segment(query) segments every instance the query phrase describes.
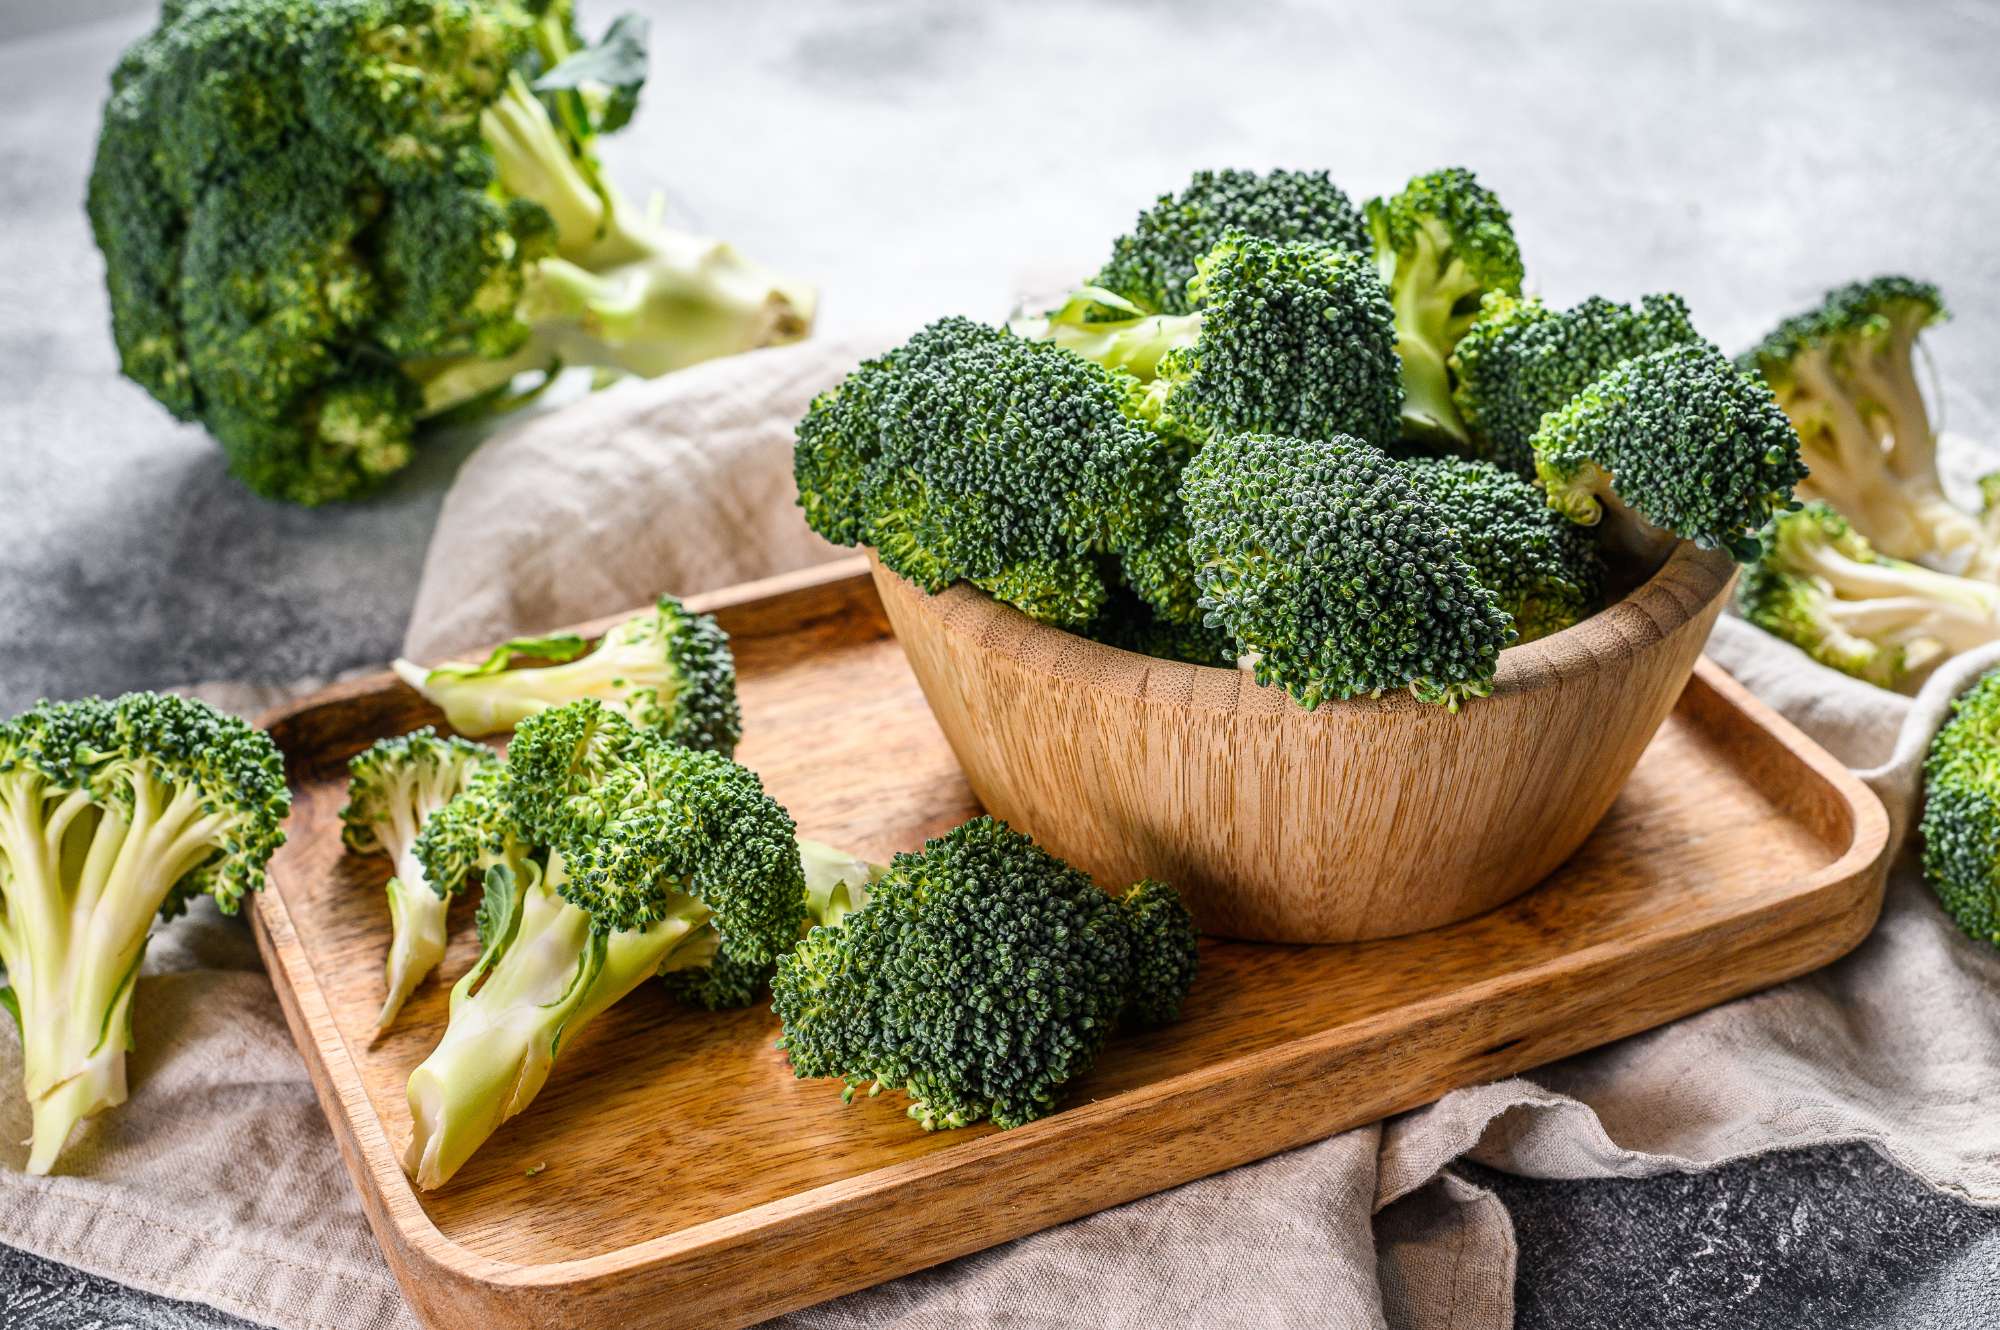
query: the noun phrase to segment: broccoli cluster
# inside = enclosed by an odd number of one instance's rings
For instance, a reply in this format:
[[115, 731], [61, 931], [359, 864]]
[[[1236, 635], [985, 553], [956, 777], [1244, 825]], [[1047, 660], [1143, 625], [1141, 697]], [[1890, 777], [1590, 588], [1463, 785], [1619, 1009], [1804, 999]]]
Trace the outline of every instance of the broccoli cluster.
[[88, 191], [88, 212], [104, 261], [121, 368], [179, 418], [203, 422], [224, 448], [233, 472], [259, 494], [310, 505], [353, 497], [407, 464], [419, 426], [444, 414], [512, 406], [516, 376], [580, 364], [642, 375], [805, 335], [814, 313], [813, 292], [744, 259], [723, 243], [666, 229], [626, 202], [599, 170], [593, 142], [630, 119], [646, 67], [644, 20], [622, 18], [595, 47], [582, 42], [567, 0], [169, 0], [157, 29], [127, 51], [114, 72]]
[[1635, 309], [1596, 298], [1561, 314], [1519, 294], [1524, 268], [1507, 209], [1467, 170], [1430, 171], [1357, 211], [1321, 173], [1204, 173], [1145, 213], [1100, 272], [1053, 310], [997, 328], [943, 318], [817, 399], [798, 429], [794, 474], [808, 523], [835, 543], [872, 546], [884, 566], [929, 591], [966, 580], [1033, 617], [1133, 651], [1209, 665], [1235, 660], [1306, 705], [1400, 688], [1451, 708], [1490, 691], [1502, 647], [1557, 632], [1595, 611], [1604, 592], [1606, 551], [1649, 571], [1679, 539], [1751, 559], [1801, 473], [1796, 437], [1769, 391], [1700, 339], [1677, 296], [1649, 296]]
[[1157, 1025], [1176, 1020], [1198, 964], [1193, 923], [1175, 892], [1157, 882], [1141, 881], [1116, 898], [1006, 824], [981, 817], [927, 843], [921, 852], [898, 854], [870, 889], [867, 904], [836, 927], [815, 927], [797, 949], [780, 960], [772, 983], [773, 1007], [783, 1026], [782, 1048], [799, 1078], [842, 1078], [848, 1100], [861, 1087], [906, 1093], [909, 1115], [929, 1131], [990, 1121], [1006, 1129], [1054, 1112], [1062, 1087], [1086, 1072], [1120, 1024]]
[[1988, 672], [1953, 704], [1952, 713], [1933, 740], [1924, 767], [1924, 804], [1919, 830], [1924, 875], [1946, 911], [1969, 937], [2000, 947], [2000, 670]]

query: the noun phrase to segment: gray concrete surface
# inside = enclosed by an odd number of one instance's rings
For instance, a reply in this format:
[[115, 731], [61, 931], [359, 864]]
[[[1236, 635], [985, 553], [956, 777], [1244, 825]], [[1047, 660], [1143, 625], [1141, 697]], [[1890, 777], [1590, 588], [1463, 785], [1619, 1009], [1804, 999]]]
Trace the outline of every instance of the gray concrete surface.
[[[2000, 202], [2000, 6], [1977, 2], [1890, 7], [1865, 0], [1653, 0], [1629, 4], [1274, 6], [1234, 0], [924, 5], [905, 0], [801, 6], [771, 0], [678, 9], [647, 0], [656, 20], [655, 76], [638, 123], [605, 154], [635, 194], [664, 188], [676, 214], [823, 284], [827, 327], [911, 326], [939, 312], [1001, 313], [1020, 272], [1086, 271], [1139, 205], [1198, 165], [1326, 165], [1359, 196], [1436, 163], [1472, 164], [1514, 209], [1533, 280], [1552, 299], [1679, 289], [1715, 338], [1734, 347], [1835, 280], [1895, 267], [1940, 281], [1961, 318], [1931, 339], [1954, 430], [1999, 441], [2000, 255], [1989, 226]], [[431, 520], [471, 436], [442, 440], [376, 500], [313, 514], [256, 501], [227, 480], [213, 447], [115, 375], [96, 260], [79, 208], [105, 70], [149, 18], [125, 0], [13, 0], [0, 25], [0, 453], [9, 527], [0, 544], [0, 712], [51, 695], [226, 677], [277, 680], [381, 660], [400, 641]], [[1522, 1229], [1523, 1325], [1798, 1325], [1783, 1296], [1727, 1298], [1730, 1287], [1791, 1288], [1830, 1325], [1988, 1325], [1995, 1243], [1989, 1217], [1914, 1192], [1906, 1179], [1852, 1151], [1784, 1157], [1686, 1180], [1503, 1187]], [[100, 1288], [36, 1324], [207, 1325], [198, 1313]], [[93, 1288], [0, 1258], [0, 1290]], [[1764, 1220], [1794, 1211], [1818, 1218], [1787, 1240]], [[1605, 1281], [1631, 1292], [1626, 1302], [1591, 1295]], [[585, 4], [591, 22], [624, 6]]]

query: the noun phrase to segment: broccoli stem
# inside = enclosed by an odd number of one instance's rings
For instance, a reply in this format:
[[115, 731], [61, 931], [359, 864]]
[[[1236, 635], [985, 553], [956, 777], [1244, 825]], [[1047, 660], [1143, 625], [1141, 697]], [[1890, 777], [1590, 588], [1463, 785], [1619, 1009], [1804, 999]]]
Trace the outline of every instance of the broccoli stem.
[[594, 162], [571, 150], [544, 107], [518, 71], [510, 75], [505, 91], [481, 113], [482, 136], [494, 159], [501, 188], [509, 195], [539, 204], [548, 212], [555, 226], [557, 254], [581, 260], [603, 237], [612, 205]]
[[1022, 336], [1050, 341], [1110, 369], [1122, 369], [1147, 382], [1157, 377], [1161, 360], [1171, 351], [1193, 344], [1198, 339], [1202, 320], [1198, 313], [1186, 315], [1148, 315], [1122, 320], [1092, 322], [1055, 318], [1023, 320], [1012, 326]]
[[658, 706], [671, 711], [679, 684], [663, 666], [662, 651], [657, 640], [625, 641], [612, 635], [593, 650], [571, 661], [535, 668], [464, 674], [445, 667], [433, 671], [401, 658], [391, 666], [401, 679], [442, 709], [452, 727], [464, 735], [486, 735], [513, 729], [526, 719], [549, 708], [587, 697], [614, 707], [622, 707], [632, 689], [642, 685], [656, 689]]
[[378, 1035], [390, 1026], [413, 990], [443, 961], [447, 939], [448, 900], [430, 888], [412, 852], [398, 858], [398, 873], [387, 881], [385, 891], [392, 921], [392, 938], [385, 965], [385, 998], [375, 1027]]
[[1383, 276], [1391, 295], [1397, 332], [1396, 351], [1401, 363], [1405, 399], [1402, 414], [1407, 426], [1420, 435], [1442, 435], [1463, 446], [1469, 439], [1453, 399], [1447, 357], [1470, 318], [1459, 314], [1458, 304], [1484, 289], [1455, 254], [1449, 236], [1438, 234], [1435, 221], [1416, 227], [1413, 252], [1408, 256], [1385, 255]]
[[671, 963], [678, 948], [697, 937], [710, 917], [709, 907], [683, 895], [663, 918], [640, 931], [608, 933], [593, 927], [588, 913], [564, 900], [556, 890], [563, 871], [560, 855], [552, 855], [546, 871], [524, 870], [527, 881], [490, 869], [488, 887], [523, 892], [510, 935], [490, 941], [487, 953], [452, 990], [450, 1020], [440, 1043], [410, 1077], [407, 1094], [413, 1127], [404, 1165], [425, 1190], [443, 1185], [502, 1123], [530, 1104], [545, 1084], [558, 1051], [583, 1025]]

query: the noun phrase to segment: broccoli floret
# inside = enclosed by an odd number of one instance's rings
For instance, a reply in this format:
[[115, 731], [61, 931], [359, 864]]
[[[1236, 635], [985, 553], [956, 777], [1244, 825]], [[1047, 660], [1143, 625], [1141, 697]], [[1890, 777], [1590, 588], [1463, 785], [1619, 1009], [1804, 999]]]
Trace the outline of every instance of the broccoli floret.
[[1969, 937], [2000, 947], [2000, 670], [1988, 672], [1953, 704], [1952, 713], [1933, 740], [1925, 765], [1924, 807], [1919, 829], [1924, 876], [1947, 913]]
[[1936, 287], [1905, 277], [1887, 276], [1831, 290], [1817, 308], [1784, 321], [1739, 361], [1747, 369], [1764, 377], [1797, 430], [1809, 473], [1798, 487], [1801, 497], [1825, 500], [1839, 510], [1870, 543], [1885, 554], [1988, 580], [2000, 580], [2000, 539], [1946, 499], [1937, 469], [1935, 437], [1912, 360], [1922, 331], [1947, 317]]
[[1674, 294], [1647, 295], [1634, 307], [1592, 297], [1565, 311], [1550, 310], [1537, 298], [1496, 293], [1486, 295], [1477, 318], [1459, 341], [1450, 365], [1455, 382], [1454, 401], [1472, 436], [1470, 452], [1527, 477], [1535, 474], [1531, 440], [1542, 419], [1623, 361], [1675, 346], [1708, 344], [1694, 328], [1683, 300]]
[[[592, 647], [574, 633], [518, 638], [499, 646], [482, 661], [447, 664], [428, 670], [404, 659], [394, 662], [397, 675], [443, 711], [452, 728], [466, 735], [486, 735], [511, 729], [545, 708], [590, 697], [626, 713], [632, 720], [683, 746], [732, 754], [742, 731], [735, 667], [727, 636], [712, 616], [692, 612], [672, 596], [662, 596], [654, 608], [614, 626]], [[530, 659], [551, 663], [516, 669], [517, 662]]]
[[121, 367], [179, 418], [202, 421], [222, 444], [234, 473], [259, 493], [309, 505], [353, 497], [406, 464], [419, 427], [446, 412], [505, 408], [515, 376], [582, 364], [644, 375], [804, 335], [813, 315], [813, 292], [747, 261], [719, 241], [672, 232], [636, 211], [599, 172], [593, 142], [628, 119], [645, 73], [643, 21], [622, 19], [599, 46], [584, 48], [563, 0], [177, 0], [115, 68], [88, 192], [88, 212], [104, 261]]
[[798, 428], [794, 467], [800, 502], [811, 528], [835, 543], [872, 546], [885, 566], [929, 592], [956, 581], [970, 582], [1042, 621], [1078, 628], [1095, 619], [1120, 574], [1119, 559], [1132, 554], [1131, 584], [1164, 610], [1184, 595], [1161, 560], [1163, 530], [1173, 522], [1176, 460], [1185, 443], [1147, 421], [1132, 406], [1139, 382], [1055, 347], [957, 317], [935, 321], [893, 352], [862, 364], [839, 385], [816, 399]]
[[1257, 682], [1281, 686], [1304, 706], [1407, 686], [1419, 699], [1451, 706], [1490, 690], [1498, 653], [1515, 632], [1495, 593], [1482, 585], [1440, 505], [1418, 491], [1407, 469], [1363, 441], [1340, 437], [1324, 443], [1248, 434], [1213, 439], [1188, 467], [1182, 484], [1192, 527], [1191, 547], [1207, 620], [1254, 657]]
[[1097, 889], [1088, 878], [992, 818], [979, 818], [894, 859], [864, 905], [836, 928], [815, 928], [795, 952], [781, 959], [772, 982], [773, 1007], [784, 1028], [780, 1043], [799, 1078], [836, 1077], [846, 1081], [845, 1100], [860, 1086], [905, 1092], [909, 1115], [929, 1131], [990, 1121], [1006, 1129], [1052, 1113], [1064, 1086], [1088, 1070], [1120, 1021], [1142, 1024], [1173, 1020], [1196, 968], [1193, 924], [1171, 890], [1153, 882], [1137, 885], [1121, 902]]
[[476, 772], [499, 765], [499, 756], [484, 746], [457, 738], [441, 738], [429, 726], [402, 736], [381, 740], [349, 760], [348, 802], [341, 812], [343, 842], [358, 853], [385, 853], [395, 869], [384, 886], [391, 917], [391, 940], [386, 965], [386, 993], [377, 1024], [378, 1034], [389, 1026], [410, 994], [443, 958], [447, 940], [446, 917], [449, 898], [464, 881], [461, 873], [442, 883], [429, 880], [416, 853], [417, 840], [426, 823], [463, 790]]
[[1365, 210], [1377, 264], [1393, 305], [1404, 392], [1402, 418], [1405, 432], [1421, 442], [1442, 442], [1463, 449], [1470, 437], [1455, 405], [1449, 363], [1457, 344], [1477, 316], [1482, 298], [1489, 293], [1518, 294], [1524, 270], [1509, 215], [1496, 197], [1463, 168], [1446, 168], [1413, 178], [1399, 195], [1369, 200]]
[[1366, 226], [1348, 196], [1321, 171], [1273, 171], [1266, 175], [1240, 170], [1198, 171], [1178, 196], [1163, 194], [1151, 208], [1140, 214], [1132, 232], [1115, 240], [1111, 257], [1093, 283], [1136, 305], [1144, 313], [1186, 314], [1194, 307], [1187, 290], [1198, 263], [1232, 230], [1279, 242], [1305, 241], [1366, 253], [1369, 247]]
[[1604, 581], [1603, 559], [1589, 532], [1551, 511], [1540, 488], [1487, 462], [1461, 458], [1411, 459], [1406, 469], [1416, 491], [1431, 498], [1464, 559], [1513, 621], [1520, 642], [1532, 641], [1570, 626], [1596, 610]]
[[1744, 573], [1738, 592], [1738, 603], [1747, 620], [1797, 646], [1823, 664], [1885, 688], [1903, 688], [1919, 682], [1927, 670], [1949, 656], [2000, 639], [2000, 586], [1943, 573], [1881, 555], [1832, 507], [1817, 501], [1777, 518], [1765, 539], [1765, 555]]
[[44, 702], [0, 725], [0, 962], [7, 976], [0, 1002], [16, 1020], [22, 1041], [24, 1089], [33, 1116], [28, 1172], [47, 1174], [77, 1122], [126, 1100], [126, 1054], [133, 1046], [131, 1003], [154, 916], [171, 920], [197, 895], [209, 894], [224, 913], [235, 913], [243, 896], [263, 886], [265, 864], [281, 842], [290, 803], [281, 756], [266, 734], [197, 700], [134, 692], [112, 701]]
[[1793, 486], [1805, 475], [1795, 432], [1767, 388], [1710, 347], [1678, 346], [1621, 363], [1544, 420], [1533, 439], [1537, 473], [1555, 510], [1581, 525], [1597, 524], [1607, 506], [1633, 514], [1654, 529], [1749, 562], [1760, 554], [1759, 530], [1792, 504]]
[[485, 861], [481, 958], [452, 991], [450, 1022], [438, 1046], [412, 1074], [407, 1088], [414, 1130], [404, 1163], [421, 1187], [433, 1188], [448, 1180], [500, 1123], [526, 1107], [544, 1085], [557, 1052], [592, 1018], [655, 974], [672, 975], [678, 992], [707, 1002], [747, 1001], [780, 955], [796, 943], [807, 920], [806, 885], [793, 823], [750, 772], [716, 753], [682, 748], [591, 699], [543, 711], [522, 721], [509, 748], [498, 790], [476, 788], [466, 815], [440, 814], [419, 840], [419, 857], [435, 880], [448, 881], [468, 862]]

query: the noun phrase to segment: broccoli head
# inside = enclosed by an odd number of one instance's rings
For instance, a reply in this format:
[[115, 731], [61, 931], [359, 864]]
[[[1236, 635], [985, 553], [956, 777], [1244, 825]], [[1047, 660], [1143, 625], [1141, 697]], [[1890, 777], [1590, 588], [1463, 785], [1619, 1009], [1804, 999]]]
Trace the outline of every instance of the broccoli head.
[[1532, 641], [1572, 625], [1596, 610], [1603, 590], [1603, 559], [1589, 532], [1551, 511], [1541, 490], [1532, 483], [1486, 462], [1461, 458], [1411, 459], [1405, 466], [1414, 490], [1432, 500], [1465, 560], [1511, 618], [1520, 641]]
[[197, 895], [209, 894], [224, 913], [235, 913], [244, 894], [262, 887], [266, 862], [281, 843], [290, 801], [281, 757], [267, 735], [198, 701], [154, 693], [132, 693], [111, 701], [44, 702], [0, 725], [0, 961], [7, 978], [0, 1000], [20, 1028], [25, 1095], [33, 1117], [27, 1171], [47, 1174], [78, 1121], [124, 1102], [137, 975], [155, 917], [172, 919]]
[[1187, 289], [1199, 263], [1231, 230], [1278, 242], [1311, 242], [1364, 253], [1369, 249], [1366, 226], [1350, 199], [1324, 172], [1276, 170], [1264, 175], [1240, 170], [1198, 171], [1179, 195], [1163, 195], [1139, 217], [1132, 231], [1114, 242], [1112, 254], [1093, 282], [1147, 313], [1186, 314], [1195, 306]]
[[[484, 659], [426, 669], [406, 660], [395, 661], [395, 673], [442, 710], [452, 727], [464, 735], [485, 735], [511, 729], [543, 709], [590, 697], [627, 714], [633, 721], [680, 745], [732, 754], [742, 731], [735, 668], [727, 636], [711, 616], [690, 611], [676, 597], [661, 596], [654, 608], [610, 628], [593, 648], [580, 636], [565, 633], [515, 639], [499, 646]], [[538, 666], [522, 665], [527, 659], [549, 662]]]
[[1989, 672], [1954, 703], [1951, 715], [1932, 742], [1924, 768], [1924, 804], [1919, 828], [1924, 876], [1948, 915], [1969, 937], [2000, 947], [2000, 670]]
[[1601, 375], [1632, 358], [1679, 345], [1707, 345], [1692, 324], [1682, 298], [1671, 294], [1644, 296], [1636, 308], [1593, 297], [1563, 312], [1548, 309], [1539, 299], [1494, 292], [1484, 297], [1479, 315], [1459, 341], [1451, 363], [1455, 403], [1471, 434], [1471, 452], [1526, 477], [1535, 474], [1531, 441], [1544, 416], [1580, 393]]
[[1454, 166], [1415, 177], [1396, 196], [1372, 199], [1365, 207], [1374, 256], [1393, 305], [1404, 392], [1402, 416], [1405, 431], [1418, 440], [1466, 447], [1470, 436], [1453, 402], [1450, 360], [1458, 342], [1474, 320], [1487, 293], [1518, 294], [1524, 269], [1507, 210], [1469, 171]]
[[1832, 507], [1818, 500], [1779, 516], [1765, 538], [1765, 554], [1742, 575], [1737, 601], [1746, 619], [1805, 651], [1818, 662], [1885, 688], [1905, 688], [1920, 682], [1928, 670], [1949, 656], [2000, 639], [2000, 585], [1930, 570], [1880, 554]]
[[598, 47], [583, 46], [566, 0], [177, 0], [114, 69], [86, 203], [105, 271], [121, 368], [181, 419], [202, 421], [221, 443], [234, 473], [260, 494], [311, 505], [355, 496], [406, 464], [419, 425], [446, 412], [509, 406], [514, 377], [578, 363], [645, 375], [803, 334], [812, 316], [813, 293], [751, 264], [717, 241], [676, 233], [640, 215], [600, 174], [592, 143], [627, 120], [645, 73], [643, 21], [622, 19]]
[[1988, 580], [2000, 580], [2000, 537], [1946, 499], [1937, 469], [1935, 436], [1913, 362], [1921, 333], [1947, 316], [1937, 288], [1906, 277], [1888, 275], [1830, 291], [1816, 308], [1784, 321], [1739, 361], [1769, 384], [1797, 431], [1809, 473], [1799, 484], [1801, 497], [1825, 500], [1839, 510], [1870, 543], [1885, 554]]
[[1773, 516], [1791, 506], [1793, 487], [1805, 473], [1795, 432], [1767, 388], [1708, 346], [1677, 346], [1623, 362], [1543, 420], [1533, 440], [1537, 473], [1555, 510], [1585, 526], [1599, 522], [1607, 503], [1634, 514], [1651, 528], [1749, 562], [1761, 553], [1760, 532]]
[[1053, 1113], [1064, 1086], [1087, 1071], [1120, 1023], [1149, 1024], [1174, 1020], [1197, 967], [1193, 923], [1172, 890], [1148, 881], [1117, 899], [1097, 889], [1088, 878], [993, 818], [979, 818], [892, 860], [863, 907], [834, 928], [814, 928], [794, 952], [780, 960], [771, 988], [786, 1050], [798, 1078], [842, 1078], [848, 1100], [858, 1087], [905, 1092], [909, 1115], [929, 1131], [990, 1121], [1006, 1129]]
[[1407, 686], [1418, 699], [1452, 706], [1489, 692], [1499, 652], [1515, 632], [1495, 592], [1483, 586], [1443, 507], [1419, 490], [1406, 469], [1369, 444], [1350, 438], [1311, 442], [1272, 436], [1244, 435], [1213, 439], [1188, 467], [1183, 481], [1201, 600], [1209, 621], [1254, 657], [1257, 682], [1281, 686], [1304, 706]]
[[497, 788], [474, 782], [462, 811], [446, 808], [419, 839], [418, 855], [435, 881], [450, 881], [473, 865], [482, 869], [481, 957], [453, 989], [450, 1022], [437, 1047], [410, 1077], [408, 1092], [414, 1129], [405, 1163], [421, 1187], [445, 1182], [502, 1122], [525, 1108], [545, 1083], [557, 1052], [590, 1020], [652, 976], [670, 973], [683, 995], [745, 1002], [807, 923], [806, 887], [793, 823], [750, 772], [716, 753], [682, 748], [595, 700], [585, 699], [530, 715], [515, 732]]
[[958, 581], [970, 582], [1044, 622], [1077, 628], [1095, 619], [1120, 576], [1120, 559], [1132, 555], [1135, 588], [1163, 610], [1192, 596], [1175, 585], [1163, 533], [1173, 522], [1177, 462], [1186, 445], [1135, 410], [1139, 381], [1052, 346], [958, 317], [933, 322], [896, 350], [861, 365], [839, 385], [817, 398], [798, 427], [794, 466], [800, 502], [811, 528], [835, 543], [872, 546], [884, 565], [929, 592]]
[[349, 760], [348, 802], [341, 812], [343, 842], [358, 853], [385, 853], [395, 869], [384, 887], [391, 915], [391, 939], [386, 966], [386, 995], [377, 1023], [378, 1034], [389, 1026], [410, 994], [443, 958], [447, 940], [447, 905], [463, 876], [436, 883], [428, 879], [415, 848], [425, 824], [463, 790], [475, 773], [498, 766], [500, 758], [490, 749], [463, 739], [439, 737], [429, 726], [402, 736], [381, 740]]

